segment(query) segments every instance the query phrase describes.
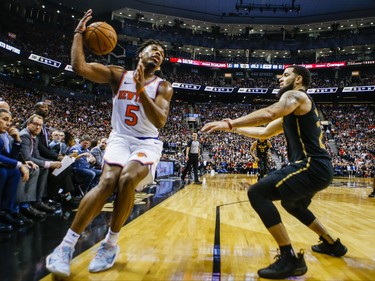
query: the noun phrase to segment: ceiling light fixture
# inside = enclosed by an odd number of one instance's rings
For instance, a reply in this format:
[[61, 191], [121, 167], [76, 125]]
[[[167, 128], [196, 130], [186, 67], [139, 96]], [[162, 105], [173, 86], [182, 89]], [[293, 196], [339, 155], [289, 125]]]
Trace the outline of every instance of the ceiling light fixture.
[[[302, 6], [294, 4], [296, 0], [292, 0], [292, 4], [291, 5], [287, 4], [283, 4], [279, 5], [275, 4], [261, 4], [247, 3], [243, 3], [243, 0], [238, 0], [235, 6], [236, 11], [244, 10], [248, 12], [254, 11], [257, 10], [261, 12], [266, 11], [271, 11], [275, 13], [278, 12], [286, 12], [284, 13], [295, 12], [300, 13], [301, 11], [301, 7]], [[228, 13], [230, 14], [234, 14], [237, 16], [239, 16], [243, 14], [235, 13]]]

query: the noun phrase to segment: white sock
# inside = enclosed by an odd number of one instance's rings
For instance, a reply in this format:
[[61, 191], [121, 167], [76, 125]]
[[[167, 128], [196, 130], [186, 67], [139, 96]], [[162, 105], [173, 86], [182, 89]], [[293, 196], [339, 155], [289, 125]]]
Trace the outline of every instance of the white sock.
[[117, 244], [118, 238], [119, 236], [119, 232], [115, 233], [116, 232], [112, 232], [112, 231], [109, 227], [109, 230], [104, 240], [104, 242], [105, 242], [113, 246]]
[[73, 248], [74, 248], [80, 236], [80, 235], [74, 232], [73, 230], [69, 229], [60, 245], [63, 246], [67, 246]]

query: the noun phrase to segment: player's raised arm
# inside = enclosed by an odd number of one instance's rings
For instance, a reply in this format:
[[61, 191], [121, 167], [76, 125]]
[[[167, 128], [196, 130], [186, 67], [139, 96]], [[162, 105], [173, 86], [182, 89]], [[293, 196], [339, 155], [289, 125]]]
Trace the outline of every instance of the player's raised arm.
[[116, 69], [118, 68], [122, 69], [118, 72], [123, 72], [123, 69], [120, 67], [108, 67], [102, 64], [98, 63], [86, 63], [85, 56], [83, 46], [83, 36], [86, 29], [87, 22], [92, 18], [92, 11], [90, 8], [85, 14], [78, 24], [74, 32], [74, 36], [71, 51], [71, 64], [74, 72], [79, 75], [93, 82], [98, 83], [108, 83], [112, 84], [114, 80], [118, 80], [120, 78], [116, 78]]

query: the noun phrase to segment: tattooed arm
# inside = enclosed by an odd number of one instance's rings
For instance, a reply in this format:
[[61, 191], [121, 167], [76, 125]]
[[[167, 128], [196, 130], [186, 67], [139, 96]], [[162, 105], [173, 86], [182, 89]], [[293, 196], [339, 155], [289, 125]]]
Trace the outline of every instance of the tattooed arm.
[[[251, 126], [256, 126], [260, 125], [267, 124], [272, 121], [281, 117], [286, 116], [298, 109], [298, 107], [307, 102], [310, 101], [305, 93], [298, 91], [292, 90], [284, 93], [281, 97], [279, 101], [275, 103], [270, 106], [256, 111], [246, 116], [241, 117], [231, 121], [232, 128], [238, 127]], [[311, 107], [311, 101], [310, 103], [310, 109]], [[301, 113], [297, 114], [300, 115]]]
[[232, 120], [218, 121], [209, 123], [204, 126], [201, 131], [206, 132], [210, 132], [218, 130], [231, 130], [235, 128], [246, 127], [252, 127], [270, 123], [271, 122], [284, 116], [288, 115], [293, 112], [298, 115], [302, 115], [308, 112], [311, 108], [311, 102], [307, 95], [303, 92], [294, 90], [291, 90], [284, 93], [281, 97], [279, 101], [275, 103], [270, 106], [253, 112], [245, 116]]
[[[239, 134], [258, 139], [264, 138], [268, 138], [272, 137], [281, 133], [283, 133], [282, 118], [279, 118], [271, 122], [265, 127], [246, 127], [234, 128], [232, 131]], [[252, 151], [253, 147], [256, 148], [256, 142], [254, 142], [250, 150], [251, 155], [256, 159], [255, 155]], [[271, 146], [272, 147], [271, 143], [267, 140], [267, 141]]]

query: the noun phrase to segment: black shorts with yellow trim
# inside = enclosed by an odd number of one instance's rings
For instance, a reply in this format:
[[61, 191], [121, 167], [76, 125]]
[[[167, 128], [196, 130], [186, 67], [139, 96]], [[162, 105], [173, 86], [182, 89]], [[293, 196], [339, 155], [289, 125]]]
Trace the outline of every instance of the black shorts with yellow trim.
[[311, 199], [317, 192], [326, 188], [332, 182], [333, 176], [333, 168], [330, 159], [320, 158], [318, 159], [310, 157], [309, 158], [289, 164], [287, 167], [274, 171], [260, 181], [261, 184], [275, 186], [279, 193], [282, 201], [293, 201], [305, 198]]

